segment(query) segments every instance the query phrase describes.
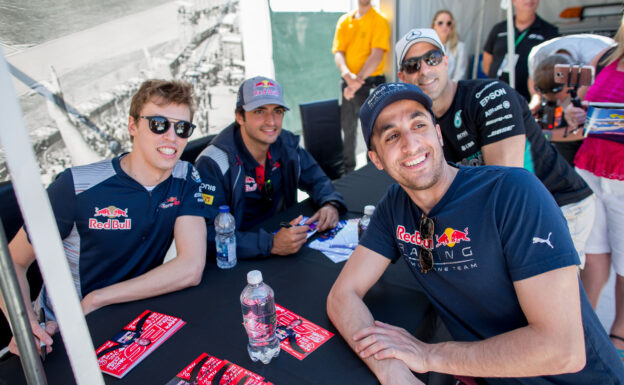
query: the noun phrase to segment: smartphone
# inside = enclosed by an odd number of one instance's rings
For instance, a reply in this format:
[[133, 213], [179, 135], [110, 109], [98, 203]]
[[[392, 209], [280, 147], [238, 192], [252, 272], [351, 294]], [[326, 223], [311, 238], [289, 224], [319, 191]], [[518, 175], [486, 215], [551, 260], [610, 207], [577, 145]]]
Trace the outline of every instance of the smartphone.
[[572, 86], [576, 85], [579, 86], [588, 86], [592, 85], [594, 81], [595, 71], [594, 67], [590, 66], [569, 65], [559, 64], [555, 65], [554, 78], [555, 83], [562, 84], [566, 84]]

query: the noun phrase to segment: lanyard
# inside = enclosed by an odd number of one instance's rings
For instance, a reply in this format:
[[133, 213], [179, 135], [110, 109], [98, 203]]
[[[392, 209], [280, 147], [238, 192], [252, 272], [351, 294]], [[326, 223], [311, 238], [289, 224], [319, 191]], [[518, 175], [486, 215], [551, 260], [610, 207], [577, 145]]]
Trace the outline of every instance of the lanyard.
[[528, 32], [529, 28], [527, 28], [521, 35], [517, 37], [515, 43], [515, 47], [517, 48], [518, 46], [524, 38]]

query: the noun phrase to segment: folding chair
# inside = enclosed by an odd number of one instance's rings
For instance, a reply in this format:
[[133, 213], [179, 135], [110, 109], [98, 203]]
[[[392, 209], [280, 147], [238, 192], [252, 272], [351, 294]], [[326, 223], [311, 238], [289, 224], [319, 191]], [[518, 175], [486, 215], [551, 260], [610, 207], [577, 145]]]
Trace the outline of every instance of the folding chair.
[[340, 110], [337, 98], [300, 104], [300, 111], [303, 130], [304, 144], [305, 148], [314, 158], [324, 171], [329, 178], [333, 180], [341, 177], [343, 173], [343, 144], [341, 135], [340, 116]]

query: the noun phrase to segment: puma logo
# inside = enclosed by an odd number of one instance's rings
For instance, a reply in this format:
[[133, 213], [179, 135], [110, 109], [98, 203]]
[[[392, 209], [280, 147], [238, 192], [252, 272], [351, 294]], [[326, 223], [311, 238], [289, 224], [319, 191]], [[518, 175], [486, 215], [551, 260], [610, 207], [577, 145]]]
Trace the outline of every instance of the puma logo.
[[552, 234], [550, 231], [547, 239], [543, 239], [538, 237], [533, 237], [532, 241], [534, 245], [535, 244], [540, 243], [544, 243], [554, 249], [554, 248], [551, 242], [550, 243], [550, 238]]

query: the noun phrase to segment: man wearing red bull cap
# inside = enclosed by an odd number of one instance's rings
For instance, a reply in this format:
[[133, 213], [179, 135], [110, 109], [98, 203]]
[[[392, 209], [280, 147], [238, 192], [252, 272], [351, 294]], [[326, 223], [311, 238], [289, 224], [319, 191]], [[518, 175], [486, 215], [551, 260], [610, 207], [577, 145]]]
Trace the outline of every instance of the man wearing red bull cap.
[[[199, 192], [200, 180], [197, 170], [190, 164], [179, 159], [193, 130], [193, 98], [191, 84], [176, 81], [146, 80], [131, 100], [128, 130], [133, 142], [133, 151], [112, 159], [65, 170], [48, 188], [48, 192], [75, 285], [85, 314], [104, 306], [151, 297], [196, 285], [200, 282], [205, 262], [206, 206]], [[10, 243], [9, 247], [24, 298], [30, 298], [26, 272], [36, 256], [23, 227]], [[53, 309], [45, 285], [36, 303], [44, 309], [48, 321], [45, 330], [41, 327], [32, 306], [26, 306], [35, 337], [47, 345], [47, 352], [51, 351], [52, 337], [56, 327]], [[177, 257], [163, 264], [163, 260], [171, 241], [175, 236]], [[12, 352], [17, 353], [14, 338], [9, 345]]]
[[[380, 86], [371, 94], [360, 110], [362, 129], [371, 161], [380, 169], [384, 169], [396, 182], [378, 204], [367, 230], [331, 289], [327, 303], [329, 317], [345, 339], [384, 384], [421, 384], [413, 373], [436, 372], [471, 378], [475, 383], [502, 384], [618, 384], [624, 382], [624, 367], [580, 286], [576, 266], [578, 259], [564, 219], [553, 198], [535, 176], [523, 169], [496, 166], [468, 167], [446, 163], [442, 147], [442, 135], [433, 113], [431, 100], [416, 86], [403, 83], [388, 83]], [[388, 266], [402, 258], [420, 287], [431, 302], [455, 341], [431, 344], [422, 342], [403, 329], [376, 321], [362, 299]]]
[[207, 238], [209, 255], [215, 255], [215, 232], [213, 220], [216, 216], [220, 205], [228, 205], [236, 221], [237, 258], [242, 259], [276, 255], [288, 255], [296, 253], [306, 241], [307, 226], [296, 226], [303, 218], [294, 218], [290, 223], [291, 227], [284, 227], [274, 234], [263, 229], [250, 231], [253, 227], [296, 203], [298, 189], [306, 190], [319, 209], [305, 224], [318, 221], [318, 230], [322, 231], [335, 227], [339, 217], [339, 210], [345, 210], [343, 198], [334, 188], [329, 179], [310, 154], [299, 145], [299, 137], [281, 128], [283, 116], [288, 109], [284, 101], [282, 88], [275, 80], [263, 77], [254, 77], [243, 82], [238, 91], [234, 123], [224, 129], [198, 157], [195, 164], [203, 180], [202, 193], [208, 196], [208, 233]]

